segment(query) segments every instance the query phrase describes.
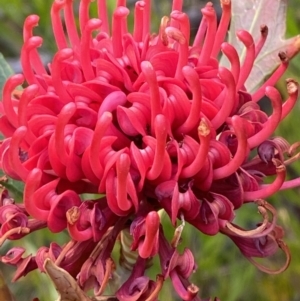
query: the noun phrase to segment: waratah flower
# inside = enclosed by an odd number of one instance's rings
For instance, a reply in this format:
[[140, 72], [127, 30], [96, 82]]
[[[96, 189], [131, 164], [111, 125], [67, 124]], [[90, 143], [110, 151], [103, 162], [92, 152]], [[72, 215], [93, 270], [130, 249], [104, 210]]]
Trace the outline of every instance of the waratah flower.
[[[76, 26], [72, 0], [55, 0], [51, 10], [52, 28], [58, 49], [48, 67], [43, 67], [38, 50], [44, 40], [32, 32], [40, 17], [31, 14], [24, 23], [24, 42], [21, 52], [22, 74], [12, 75], [5, 84], [1, 108], [0, 129], [4, 136], [0, 149], [1, 168], [8, 177], [24, 183], [23, 203], [16, 203], [2, 193], [2, 206], [0, 210], [1, 244], [7, 239], [18, 239], [44, 227], [55, 233], [67, 230], [71, 240], [64, 247], [52, 242], [49, 247], [41, 247], [35, 256], [23, 258], [24, 248], [14, 248], [1, 258], [2, 262], [17, 266], [16, 279], [36, 268], [44, 272], [44, 262], [48, 258], [75, 278], [83, 290], [94, 289], [95, 296], [103, 295], [107, 282], [117, 282], [111, 252], [121, 236], [121, 265], [133, 273], [116, 287], [116, 295], [119, 300], [156, 300], [164, 280], [170, 277], [175, 290], [183, 300], [201, 300], [197, 297], [198, 287], [187, 280], [197, 266], [189, 248], [180, 255], [176, 249], [185, 223], [189, 223], [208, 236], [222, 233], [228, 236], [248, 259], [266, 272], [272, 272], [253, 261], [252, 257], [264, 257], [272, 255], [281, 247], [287, 254], [287, 266], [289, 262], [289, 251], [282, 241], [283, 232], [277, 224], [276, 209], [263, 200], [278, 191], [285, 181], [286, 165], [293, 160], [284, 158], [291, 151], [288, 143], [282, 138], [272, 136], [276, 128], [292, 109], [298, 96], [298, 84], [290, 78], [287, 82], [288, 99], [283, 103], [280, 94], [274, 86], [286, 69], [290, 60], [299, 50], [299, 40], [293, 40], [285, 50], [278, 53], [281, 63], [267, 81], [252, 93], [246, 90], [245, 83], [267, 38], [268, 28], [262, 25], [260, 39], [256, 40], [245, 30], [236, 31], [236, 35], [246, 52], [245, 61], [241, 60], [234, 46], [224, 41], [230, 21], [231, 11], [231, 0], [221, 0], [223, 11], [219, 26], [213, 6], [209, 3], [201, 10], [203, 18], [194, 40], [190, 37], [189, 17], [182, 11], [182, 1], [173, 1], [171, 16], [162, 18], [157, 34], [150, 34], [151, 0], [135, 2], [133, 33], [128, 32], [127, 19], [130, 12], [123, 1], [119, 0], [110, 24], [105, 0], [98, 0], [98, 18], [89, 18], [90, 0], [80, 1], [79, 12], [79, 30]], [[234, 223], [235, 211], [248, 203], [256, 204], [263, 220], [254, 230], [246, 230]], [[183, 223], [176, 228], [172, 242], [165, 239], [160, 213], [162, 209], [166, 211], [175, 228], [178, 220]], [[153, 256], [159, 256], [161, 267], [156, 282], [144, 276]], [[265, 95], [269, 100], [274, 111], [268, 116], [257, 103]], [[230, 64], [226, 68], [218, 59], [222, 52]], [[24, 89], [18, 98], [14, 95], [14, 90], [23, 84]], [[263, 182], [267, 176], [276, 176], [271, 185]]]

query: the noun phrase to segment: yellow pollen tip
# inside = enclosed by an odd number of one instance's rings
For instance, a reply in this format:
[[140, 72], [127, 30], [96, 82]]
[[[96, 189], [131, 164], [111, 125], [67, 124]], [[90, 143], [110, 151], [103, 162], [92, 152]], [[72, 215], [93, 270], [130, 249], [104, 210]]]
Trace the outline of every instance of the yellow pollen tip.
[[297, 82], [294, 79], [290, 78], [286, 80], [287, 86], [287, 90], [288, 94], [293, 94], [297, 92], [298, 90], [298, 86], [299, 86]]
[[210, 133], [210, 129], [206, 121], [204, 121], [206, 120], [202, 118], [198, 127], [198, 134], [200, 134], [200, 135], [205, 137], [209, 135]]

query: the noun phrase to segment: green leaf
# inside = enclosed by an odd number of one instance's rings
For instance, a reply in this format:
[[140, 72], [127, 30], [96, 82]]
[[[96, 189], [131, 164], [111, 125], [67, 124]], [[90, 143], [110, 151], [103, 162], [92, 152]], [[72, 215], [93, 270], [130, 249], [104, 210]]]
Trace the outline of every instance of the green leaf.
[[0, 181], [0, 184], [6, 188], [10, 193], [14, 200], [19, 203], [23, 201], [24, 184], [25, 183], [18, 181], [8, 178], [8, 179], [7, 181]]
[[[289, 39], [285, 39], [286, 28], [287, 0], [248, 0], [246, 1], [232, 1], [232, 16], [228, 42], [235, 47], [238, 52], [241, 62], [245, 59], [246, 50], [243, 44], [238, 39], [236, 35], [237, 31], [242, 29], [248, 31], [253, 37], [256, 43], [260, 38], [260, 25], [267, 25], [268, 29], [268, 36], [264, 46], [256, 59], [251, 72], [246, 82], [246, 87], [249, 92], [255, 92], [267, 75], [271, 73], [281, 62], [278, 56], [279, 51], [285, 51], [297, 42], [297, 37]], [[228, 66], [229, 62], [225, 56], [223, 56], [221, 62], [222, 66]]]
[[[5, 82], [9, 76], [13, 75], [13, 71], [9, 65], [6, 61], [1, 53], [0, 54], [0, 91], [2, 95], [2, 90]], [[0, 97], [1, 99], [2, 97], [2, 96]]]
[[105, 194], [100, 194], [84, 193], [86, 194], [81, 194], [80, 196], [82, 200], [97, 200], [101, 198], [105, 197]]

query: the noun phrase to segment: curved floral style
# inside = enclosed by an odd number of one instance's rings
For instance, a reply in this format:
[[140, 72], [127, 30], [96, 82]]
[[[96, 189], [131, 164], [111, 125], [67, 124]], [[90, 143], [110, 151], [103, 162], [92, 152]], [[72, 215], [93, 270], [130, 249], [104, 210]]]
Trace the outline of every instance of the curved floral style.
[[[195, 39], [191, 40], [189, 19], [182, 9], [182, 1], [174, 0], [171, 14], [162, 18], [157, 34], [150, 34], [151, 0], [137, 1], [135, 5], [133, 33], [128, 32], [127, 19], [130, 12], [122, 0], [118, 0], [110, 26], [105, 0], [98, 0], [98, 18], [89, 18], [90, 0], [79, 2], [79, 32], [76, 27], [72, 0], [55, 0], [51, 12], [53, 32], [58, 49], [48, 67], [44, 68], [38, 53], [43, 38], [34, 35], [33, 28], [38, 25], [39, 17], [31, 14], [24, 23], [24, 44], [21, 51], [23, 73], [12, 76], [5, 84], [1, 108], [0, 129], [5, 137], [0, 147], [1, 168], [7, 176], [25, 183], [23, 204], [16, 203], [3, 191], [0, 211], [1, 243], [8, 239], [18, 239], [44, 227], [55, 233], [67, 229], [71, 241], [62, 247], [54, 243], [39, 249], [36, 255], [23, 258], [24, 248], [13, 248], [0, 260], [17, 267], [16, 279], [36, 268], [44, 272], [44, 262], [48, 258], [73, 276], [83, 290], [94, 289], [95, 296], [103, 295], [107, 282], [117, 283], [116, 266], [110, 255], [121, 234], [122, 247], [121, 266], [132, 270], [131, 275], [117, 286], [115, 294], [120, 301], [156, 300], [164, 280], [170, 277], [175, 290], [182, 300], [200, 300], [197, 286], [187, 280], [196, 267], [192, 252], [187, 248], [182, 255], [176, 250], [185, 223], [189, 223], [204, 234], [213, 235], [220, 233], [227, 235], [250, 261], [266, 272], [276, 273], [255, 262], [252, 257], [270, 257], [280, 248], [286, 253], [287, 261], [283, 269], [289, 265], [289, 252], [282, 240], [283, 232], [277, 224], [277, 210], [264, 200], [285, 186], [286, 165], [297, 159], [299, 154], [294, 154], [298, 145], [290, 146], [282, 137], [271, 137], [277, 127], [293, 108], [298, 96], [298, 84], [292, 79], [287, 80], [288, 99], [284, 102], [274, 85], [287, 68], [289, 61], [299, 50], [299, 40], [293, 40], [286, 50], [279, 53], [280, 64], [268, 80], [252, 93], [246, 91], [245, 84], [256, 58], [267, 41], [267, 26], [261, 27], [261, 37], [257, 42], [246, 30], [237, 30], [236, 35], [246, 52], [245, 60], [241, 62], [234, 46], [224, 41], [230, 20], [231, 12], [231, 0], [221, 0], [223, 11], [219, 27], [214, 7], [209, 3], [201, 10], [203, 17]], [[256, 229], [246, 230], [233, 223], [236, 211], [249, 203], [256, 204], [263, 219]], [[176, 229], [171, 243], [165, 238], [160, 212], [163, 208]], [[156, 282], [144, 275], [153, 256], [159, 256], [161, 268]], [[257, 103], [264, 94], [268, 98], [273, 112], [268, 116]], [[227, 68], [219, 64], [218, 57], [222, 52], [231, 64]], [[24, 84], [25, 88], [19, 97], [15, 97], [14, 90]], [[269, 176], [276, 176], [272, 183], [264, 185], [264, 179]], [[94, 194], [93, 198], [86, 200], [85, 194]], [[182, 224], [176, 228], [177, 219]]]

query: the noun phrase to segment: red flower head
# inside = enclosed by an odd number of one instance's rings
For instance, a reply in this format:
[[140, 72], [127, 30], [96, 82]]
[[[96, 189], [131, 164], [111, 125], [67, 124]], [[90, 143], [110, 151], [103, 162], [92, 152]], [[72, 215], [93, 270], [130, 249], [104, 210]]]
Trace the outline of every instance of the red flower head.
[[[169, 244], [164, 236], [158, 210], [165, 209], [175, 227], [177, 219], [190, 223], [205, 234], [212, 235], [220, 232], [229, 236], [247, 258], [269, 256], [282, 246], [281, 236], [276, 233], [276, 210], [262, 199], [277, 192], [285, 181], [285, 155], [290, 148], [284, 139], [271, 137], [277, 127], [293, 108], [298, 95], [298, 84], [292, 80], [288, 80], [289, 99], [283, 104], [280, 94], [273, 86], [286, 69], [290, 58], [298, 52], [297, 40], [279, 54], [281, 64], [264, 84], [251, 94], [246, 88], [245, 83], [266, 40], [268, 28], [262, 26], [261, 37], [257, 42], [245, 29], [235, 32], [246, 53], [242, 62], [234, 46], [224, 41], [230, 20], [231, 1], [221, 0], [223, 11], [219, 27], [214, 7], [209, 3], [201, 10], [203, 17], [195, 38], [192, 43], [188, 16], [182, 11], [182, 1], [174, 0], [170, 17], [163, 17], [157, 34], [150, 34], [151, 0], [137, 1], [134, 10], [134, 26], [132, 34], [127, 29], [127, 18], [130, 13], [123, 0], [117, 1], [110, 28], [105, 0], [98, 0], [98, 18], [90, 18], [88, 13], [91, 0], [79, 1], [79, 32], [73, 14], [73, 0], [55, 0], [51, 9], [52, 26], [58, 49], [47, 69], [43, 66], [38, 51], [43, 39], [34, 35], [33, 28], [38, 24], [39, 16], [28, 16], [24, 25], [24, 43], [21, 54], [23, 73], [12, 76], [5, 84], [1, 109], [0, 128], [5, 137], [0, 148], [0, 164], [6, 175], [25, 184], [23, 204], [3, 203], [0, 214], [2, 242], [5, 238], [17, 239], [33, 231], [47, 226], [52, 232], [60, 232], [67, 228], [71, 238], [71, 242], [62, 247], [55, 244], [40, 249], [35, 257], [30, 258], [30, 268], [24, 270], [24, 274], [36, 266], [43, 270], [44, 259], [49, 258], [76, 277], [82, 289], [94, 287], [96, 296], [102, 294], [114, 271], [110, 255], [119, 234], [129, 228], [132, 241], [128, 253], [136, 251], [133, 264], [133, 273], [117, 291], [118, 300], [155, 300], [163, 280], [170, 276], [175, 289], [183, 300], [195, 300], [198, 288], [187, 281], [195, 266], [191, 251], [187, 249], [181, 256], [176, 249], [183, 226], [177, 228], [173, 242]], [[247, 231], [234, 224], [235, 210], [248, 202], [256, 203], [264, 219], [256, 229]], [[148, 257], [160, 256], [162, 271], [156, 283], [144, 276]], [[273, 110], [270, 116], [263, 112], [257, 102], [265, 95], [270, 100]], [[3, 256], [2, 261], [17, 265], [20, 270], [22, 250], [16, 249], [17, 259], [11, 262]], [[221, 52], [227, 57], [230, 67], [224, 67], [217, 59]], [[26, 83], [20, 98], [13, 97], [14, 89]], [[273, 183], [265, 185], [262, 180], [269, 175], [277, 176]], [[94, 198], [87, 201], [83, 194], [94, 194]], [[140, 288], [140, 293], [136, 294], [135, 287]]]

